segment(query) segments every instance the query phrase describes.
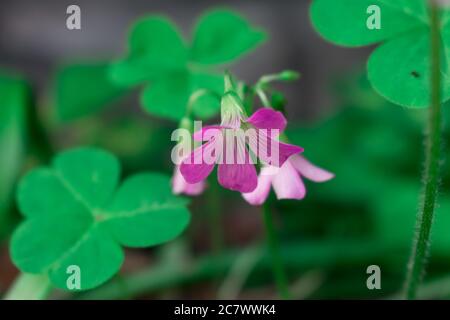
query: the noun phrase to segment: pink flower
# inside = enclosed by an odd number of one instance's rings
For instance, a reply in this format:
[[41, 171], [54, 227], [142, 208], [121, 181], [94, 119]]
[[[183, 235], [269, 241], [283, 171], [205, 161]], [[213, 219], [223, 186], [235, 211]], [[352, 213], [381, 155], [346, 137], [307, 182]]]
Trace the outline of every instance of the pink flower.
[[[287, 122], [282, 113], [268, 108], [259, 109], [250, 118], [244, 117], [239, 97], [231, 92], [224, 95], [222, 102], [222, 121], [220, 125], [206, 127], [194, 134], [194, 140], [202, 141], [209, 136], [206, 143], [194, 150], [182, 163], [180, 167], [180, 172], [188, 183], [194, 184], [205, 180], [213, 170], [218, 163], [218, 181], [225, 188], [245, 193], [251, 192], [256, 189], [258, 182], [256, 170], [254, 165], [255, 159], [251, 157], [256, 157], [266, 165], [282, 166], [290, 156], [303, 151], [300, 147], [280, 142], [273, 138], [277, 132], [283, 131]], [[226, 139], [218, 139], [224, 136], [235, 136], [237, 141]], [[270, 154], [261, 151], [266, 151], [271, 150]], [[278, 153], [272, 153], [273, 149]]]
[[180, 167], [179, 166], [175, 166], [174, 172], [172, 180], [172, 190], [174, 194], [185, 194], [191, 196], [195, 196], [199, 195], [204, 192], [205, 186], [205, 182], [203, 181], [194, 184], [190, 184], [186, 182], [182, 175], [180, 171]]
[[243, 193], [243, 196], [246, 201], [253, 205], [260, 205], [264, 203], [267, 198], [270, 191], [272, 185], [278, 200], [279, 199], [295, 199], [299, 200], [304, 198], [306, 193], [306, 189], [302, 180], [302, 176], [315, 182], [324, 182], [333, 178], [335, 175], [312, 164], [302, 156], [298, 155], [293, 155], [285, 162], [281, 168], [268, 167], [264, 167], [261, 171], [259, 176], [257, 188], [253, 191], [249, 193]]

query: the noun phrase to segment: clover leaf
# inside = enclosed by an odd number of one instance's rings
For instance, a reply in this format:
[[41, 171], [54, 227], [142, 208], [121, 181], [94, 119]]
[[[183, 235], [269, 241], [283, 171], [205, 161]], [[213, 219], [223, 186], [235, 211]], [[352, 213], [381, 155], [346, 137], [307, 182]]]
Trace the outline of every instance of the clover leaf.
[[95, 63], [75, 63], [61, 66], [56, 75], [56, 110], [59, 119], [65, 121], [73, 120], [96, 112], [123, 95], [125, 91], [124, 89], [111, 82], [108, 75], [109, 63], [101, 62]]
[[[338, 45], [352, 47], [364, 46], [383, 42], [371, 55], [368, 62], [368, 77], [375, 90], [391, 102], [408, 107], [422, 108], [430, 105], [430, 28], [426, 0], [339, 0], [314, 0], [310, 10], [312, 22], [316, 30], [326, 39]], [[450, 66], [448, 60], [450, 56], [450, 12], [442, 10], [442, 40], [443, 54], [441, 67], [442, 81], [442, 103], [450, 99]], [[369, 28], [368, 23], [375, 11], [371, 10], [379, 10], [379, 28]]]
[[75, 266], [79, 267], [81, 291], [98, 286], [117, 273], [125, 257], [121, 246], [134, 247], [146, 247], [158, 245], [171, 240], [179, 235], [188, 225], [190, 219], [186, 199], [171, 194], [170, 179], [164, 175], [152, 173], [137, 174], [127, 179], [118, 187], [120, 167], [116, 158], [108, 152], [92, 148], [79, 148], [67, 151], [56, 156], [51, 167], [35, 169], [25, 176], [20, 183], [17, 194], [19, 206], [26, 219], [17, 229], [13, 235], [11, 243], [11, 254], [13, 261], [23, 272], [48, 274], [51, 281], [56, 287], [67, 289], [68, 268]]
[[212, 11], [201, 18], [196, 26], [190, 56], [192, 61], [202, 64], [221, 64], [231, 62], [239, 57], [244, 53], [251, 50], [259, 45], [265, 38], [265, 34], [259, 30], [251, 28], [246, 20], [230, 11], [219, 10], [217, 11]]
[[[232, 11], [222, 10], [216, 10], [207, 13], [201, 17], [195, 29], [192, 44], [186, 43], [175, 26], [169, 19], [159, 16], [149, 16], [138, 21], [132, 28], [129, 36], [128, 53], [125, 58], [112, 64], [110, 72], [111, 79], [118, 84], [126, 86], [132, 86], [149, 83], [144, 89], [141, 99], [143, 107], [151, 114], [174, 120], [179, 120], [186, 115], [186, 111], [191, 94], [199, 89], [209, 93], [209, 98], [204, 98], [194, 102], [191, 107], [195, 115], [201, 118], [208, 118], [216, 114], [220, 108], [219, 98], [223, 91], [223, 79], [219, 65], [232, 62], [254, 49], [266, 39], [265, 33], [252, 27], [247, 21]], [[203, 110], [213, 98], [216, 103], [214, 109]]]

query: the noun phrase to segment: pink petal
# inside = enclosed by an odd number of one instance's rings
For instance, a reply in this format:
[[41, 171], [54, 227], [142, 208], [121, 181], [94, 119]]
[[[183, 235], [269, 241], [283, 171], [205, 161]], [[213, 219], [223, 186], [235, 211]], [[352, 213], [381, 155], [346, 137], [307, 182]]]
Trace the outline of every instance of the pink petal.
[[[230, 131], [224, 131], [225, 135], [225, 139], [223, 142], [223, 151], [220, 158], [218, 172], [218, 181], [225, 188], [245, 193], [253, 191], [257, 185], [257, 175], [255, 167], [247, 150], [244, 137], [239, 135], [235, 137], [233, 129], [229, 129]], [[231, 133], [231, 135], [227, 135], [227, 133]]]
[[[251, 192], [255, 190], [257, 186], [257, 175], [256, 171], [255, 166], [247, 161], [246, 163], [242, 164], [219, 164], [218, 169], [218, 180], [221, 185], [225, 188], [243, 193], [247, 193]], [[248, 155], [245, 156], [248, 158]]]
[[[213, 152], [216, 146], [215, 141], [210, 141], [195, 149], [182, 163], [180, 167], [180, 171], [186, 182], [190, 184], [194, 184], [202, 181], [207, 178], [214, 168], [215, 164], [214, 160], [216, 160], [218, 155]], [[205, 161], [205, 154], [209, 155], [214, 154], [213, 159], [207, 159], [213, 161]]]
[[287, 120], [281, 112], [268, 108], [260, 108], [251, 116], [246, 121], [259, 129], [278, 129], [280, 132], [284, 131], [287, 124]]
[[291, 164], [288, 160], [279, 170], [275, 177], [273, 179], [272, 184], [278, 200], [285, 199], [295, 199], [299, 200], [305, 198], [306, 190], [304, 184], [300, 176], [293, 166]]
[[[257, 130], [257, 134], [251, 135], [249, 141], [249, 146], [253, 153], [265, 164], [269, 166], [281, 167], [286, 161], [289, 158], [293, 155], [298, 153], [303, 152], [304, 149], [298, 146], [293, 145], [280, 142], [276, 139], [269, 138], [265, 130]], [[278, 154], [272, 153], [274, 152], [278, 152]]]
[[[288, 159], [293, 155], [304, 151], [304, 149], [300, 147], [295, 145], [278, 142], [279, 144], [279, 166], [282, 166], [286, 161]], [[272, 140], [272, 143], [277, 143], [277, 141]]]
[[180, 171], [180, 167], [176, 166], [175, 168], [173, 177], [172, 182], [172, 190], [174, 194], [184, 194], [192, 196], [200, 195], [204, 191], [205, 187], [205, 182], [203, 181], [194, 184], [190, 184], [186, 182]]
[[242, 195], [245, 200], [252, 205], [258, 206], [264, 203], [268, 196], [270, 191], [271, 183], [274, 175], [266, 174], [265, 171], [266, 168], [263, 168], [258, 178], [257, 188], [253, 192], [247, 193], [243, 193]]
[[309, 162], [305, 157], [298, 155], [294, 155], [289, 159], [293, 166], [299, 171], [301, 175], [312, 181], [317, 182], [324, 182], [334, 178], [334, 174], [318, 167]]
[[225, 127], [218, 125], [212, 125], [210, 126], [206, 126], [199, 130], [193, 134], [193, 139], [196, 141], [207, 141], [211, 140], [212, 137], [217, 136], [220, 132], [220, 130], [225, 128]]

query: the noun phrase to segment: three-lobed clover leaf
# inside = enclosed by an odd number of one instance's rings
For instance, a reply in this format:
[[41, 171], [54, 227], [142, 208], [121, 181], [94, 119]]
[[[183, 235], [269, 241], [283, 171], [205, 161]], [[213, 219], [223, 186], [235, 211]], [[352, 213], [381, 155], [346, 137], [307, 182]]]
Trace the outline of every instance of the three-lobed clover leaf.
[[132, 86], [148, 82], [141, 97], [142, 104], [147, 111], [152, 114], [174, 120], [179, 120], [185, 116], [189, 99], [192, 93], [198, 90], [204, 90], [211, 94], [203, 96], [192, 104], [192, 110], [197, 117], [205, 119], [215, 115], [220, 107], [219, 98], [223, 91], [223, 77], [217, 67], [234, 61], [255, 48], [265, 40], [265, 33], [252, 27], [245, 19], [230, 11], [224, 10], [217, 10], [206, 13], [199, 21], [195, 28], [191, 46], [186, 43], [173, 23], [165, 17], [157, 16], [150, 16], [142, 19], [133, 26], [129, 35], [128, 54], [125, 58], [113, 64], [110, 71], [111, 77], [116, 83], [126, 86]]
[[[314, 0], [311, 7], [311, 19], [316, 30], [326, 39], [338, 45], [353, 47], [364, 46], [383, 42], [371, 55], [368, 62], [368, 77], [375, 90], [381, 95], [392, 102], [403, 106], [420, 108], [430, 106], [430, 51], [430, 24], [426, 0]], [[443, 52], [441, 68], [442, 82], [442, 103], [450, 99], [450, 65], [448, 60], [450, 56], [450, 12], [442, 10], [442, 48]], [[373, 14], [378, 14], [379, 28], [370, 27], [370, 19], [374, 18]]]
[[151, 173], [137, 174], [127, 179], [119, 186], [120, 167], [116, 158], [108, 152], [92, 148], [79, 148], [67, 151], [56, 156], [51, 167], [34, 169], [21, 180], [17, 193], [19, 208], [26, 218], [13, 235], [11, 243], [11, 254], [13, 262], [24, 272], [33, 273], [46, 273], [56, 287], [67, 289], [68, 269], [72, 266], [77, 266], [80, 271], [81, 290], [93, 288], [101, 284], [117, 273], [125, 257], [121, 246], [134, 247], [148, 247], [164, 243], [178, 236], [188, 225], [190, 218], [186, 199], [172, 195], [169, 178], [161, 174]]

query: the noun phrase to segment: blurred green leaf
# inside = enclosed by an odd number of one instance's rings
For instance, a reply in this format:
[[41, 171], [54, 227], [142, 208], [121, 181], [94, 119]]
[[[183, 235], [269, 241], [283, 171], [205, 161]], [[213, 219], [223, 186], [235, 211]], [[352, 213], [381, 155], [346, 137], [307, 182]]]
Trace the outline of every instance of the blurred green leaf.
[[28, 83], [16, 76], [1, 72], [0, 75], [0, 238], [5, 233], [9, 227], [8, 221], [11, 219], [11, 207], [13, 194], [17, 179], [22, 169], [26, 154], [27, 136], [27, 112], [30, 96], [30, 91]]
[[199, 120], [206, 120], [216, 115], [220, 108], [220, 100], [217, 95], [207, 94], [199, 97], [193, 104], [192, 108], [194, 113]]
[[173, 168], [170, 158], [171, 149], [173, 145], [170, 139], [172, 132], [177, 126], [171, 123], [162, 122], [154, 118], [145, 118], [138, 114], [131, 114], [125, 111], [113, 114], [106, 122], [100, 117], [91, 117], [72, 123], [70, 126], [58, 127], [58, 131], [55, 132], [55, 136], [65, 138], [58, 140], [57, 149], [63, 148], [68, 145], [89, 145], [108, 150], [116, 156], [120, 161], [122, 165], [124, 176], [140, 171], [155, 171], [171, 173]]
[[[397, 1], [377, 0], [314, 0], [311, 7], [311, 19], [316, 30], [326, 39], [336, 44], [351, 47], [368, 45], [383, 42], [373, 53], [369, 59], [368, 66], [368, 73], [369, 79], [376, 91], [391, 102], [403, 106], [418, 108], [423, 108], [430, 105], [430, 35], [429, 20], [426, 1], [420, 0], [401, 0]], [[443, 80], [442, 93], [442, 103], [450, 99], [450, 67], [444, 54], [443, 60], [441, 71]], [[449, 52], [450, 48], [449, 33], [450, 35], [450, 10], [442, 9], [443, 52]], [[379, 9], [381, 26], [377, 28], [369, 28], [368, 24]]]
[[90, 63], [88, 64], [72, 64], [61, 67], [56, 76], [56, 109], [59, 119], [65, 121], [71, 121], [94, 113], [100, 110], [116, 100], [124, 94], [125, 90], [119, 87], [110, 81], [108, 74], [109, 63]]
[[21, 181], [17, 195], [20, 208], [26, 219], [14, 233], [11, 243], [11, 255], [14, 262], [23, 272], [34, 273], [47, 273], [55, 286], [67, 290], [68, 267], [74, 265], [81, 269], [81, 290], [89, 289], [97, 286], [109, 279], [118, 271], [123, 261], [123, 252], [120, 245], [132, 247], [144, 247], [157, 245], [171, 240], [180, 234], [189, 222], [189, 213], [186, 208], [187, 200], [171, 194], [170, 179], [164, 175], [150, 173], [140, 174], [130, 177], [117, 189], [120, 172], [119, 163], [113, 155], [99, 149], [87, 148], [71, 149], [55, 157], [51, 168], [39, 168], [32, 171]]
[[211, 93], [195, 100], [191, 108], [194, 115], [202, 119], [210, 118], [217, 114], [220, 104], [216, 103], [216, 96], [223, 94], [223, 77], [213, 64], [232, 62], [254, 49], [266, 38], [263, 32], [253, 29], [248, 22], [234, 12], [225, 10], [209, 11], [199, 19], [194, 37], [193, 44], [186, 46], [174, 24], [169, 19], [158, 16], [149, 16], [137, 22], [131, 30], [129, 37], [129, 46], [127, 56], [111, 65], [110, 72], [111, 79], [116, 83], [122, 85], [136, 85], [142, 83], [150, 83], [144, 88], [141, 101], [145, 110], [154, 115], [176, 121], [181, 120], [186, 114], [190, 97], [197, 92], [205, 90]]
[[189, 98], [191, 90], [190, 89], [190, 80], [188, 72], [180, 72], [168, 74], [155, 83], [146, 87], [141, 97], [141, 102], [145, 109], [151, 114], [158, 116], [175, 120], [181, 119], [186, 114], [186, 108]]
[[207, 119], [217, 114], [220, 108], [220, 95], [216, 92], [223, 92], [223, 80], [222, 76], [213, 74], [197, 73], [191, 73], [187, 71], [181, 71], [168, 74], [152, 85], [147, 86], [144, 91], [142, 97], [142, 104], [149, 113], [158, 116], [174, 120], [178, 120], [184, 117], [186, 113], [186, 108], [189, 104], [191, 94], [197, 91], [204, 91], [206, 92], [193, 102], [192, 111], [199, 119]]
[[145, 81], [157, 79], [163, 75], [185, 69], [187, 61], [187, 49], [176, 27], [171, 21], [164, 17], [154, 16], [150, 16], [141, 19], [135, 23], [130, 32], [129, 41], [129, 52], [128, 57], [121, 61], [114, 63], [111, 67], [111, 75], [113, 80], [117, 83], [123, 85], [135, 85]]
[[198, 119], [205, 120], [215, 116], [220, 110], [220, 104], [221, 96], [224, 91], [224, 84], [223, 75], [219, 74], [195, 72], [192, 74], [193, 90], [198, 92], [204, 90], [203, 94], [197, 99], [193, 103], [191, 107], [194, 114]]
[[200, 18], [194, 32], [193, 42], [190, 55], [192, 61], [202, 64], [221, 64], [233, 61], [248, 52], [260, 45], [266, 38], [266, 34], [262, 31], [254, 28], [242, 17], [230, 11], [224, 10], [216, 10], [207, 13]]
[[[424, 22], [428, 20], [425, 1], [419, 0], [399, 0], [395, 1], [383, 0], [343, 0], [339, 1], [329, 0], [314, 0], [311, 7], [311, 17], [313, 25], [320, 34], [329, 41], [338, 45], [356, 47], [374, 44], [396, 37], [415, 28], [425, 27]], [[366, 11], [373, 5], [377, 5], [381, 11], [382, 24], [380, 29], [369, 29], [367, 26], [367, 21], [371, 14]]]

